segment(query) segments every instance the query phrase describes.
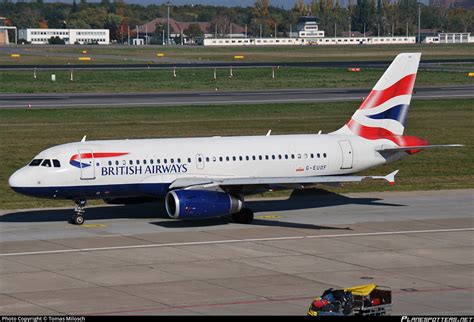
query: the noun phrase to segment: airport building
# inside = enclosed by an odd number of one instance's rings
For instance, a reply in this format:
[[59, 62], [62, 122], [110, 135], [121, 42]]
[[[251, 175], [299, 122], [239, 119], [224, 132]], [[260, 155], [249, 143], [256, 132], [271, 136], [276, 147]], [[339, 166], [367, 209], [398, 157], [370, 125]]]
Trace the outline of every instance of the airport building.
[[[162, 37], [167, 41], [167, 29], [169, 23], [170, 38], [170, 42], [173, 42], [175, 38], [179, 38], [181, 40], [181, 44], [186, 44], [201, 43], [203, 39], [217, 37], [217, 35], [227, 38], [245, 38], [245, 28], [234, 23], [230, 23], [228, 33], [225, 33], [221, 30], [209, 22], [181, 22], [171, 18], [169, 20], [166, 18], [157, 18], [139, 26], [133, 30], [134, 38], [131, 40], [133, 45], [142, 45], [146, 43], [150, 43], [149, 39], [154, 33], [156, 36], [156, 29], [161, 28], [163, 33]], [[192, 39], [186, 34], [186, 30], [193, 24], [197, 25], [204, 35], [198, 39]]]
[[266, 38], [233, 38], [229, 39], [213, 38], [208, 38], [203, 40], [203, 45], [208, 46], [262, 46], [285, 45], [361, 45], [365, 44], [369, 45], [398, 44], [412, 44], [416, 43], [416, 37], [404, 36], [376, 37], [360, 35], [360, 33], [351, 33], [346, 37], [325, 37], [324, 31], [320, 30], [315, 18], [306, 16], [300, 18], [297, 25], [297, 31], [298, 37]]
[[13, 35], [11, 33], [10, 36], [8, 30], [11, 30], [14, 35], [14, 43], [18, 42], [17, 41], [17, 27], [15, 26], [9, 26], [7, 22], [7, 18], [3, 17], [0, 17], [0, 45], [7, 45], [11, 43], [11, 39], [9, 38]]
[[432, 36], [428, 36], [423, 40], [422, 41], [423, 43], [436, 44], [451, 44], [470, 43], [474, 43], [474, 36], [471, 36], [471, 33], [465, 32], [462, 32], [458, 33], [439, 33], [438, 35]]
[[106, 45], [110, 44], [109, 31], [108, 29], [19, 29], [19, 39], [23, 39], [32, 44], [48, 44], [50, 38], [58, 37], [64, 40], [66, 44], [95, 44]]

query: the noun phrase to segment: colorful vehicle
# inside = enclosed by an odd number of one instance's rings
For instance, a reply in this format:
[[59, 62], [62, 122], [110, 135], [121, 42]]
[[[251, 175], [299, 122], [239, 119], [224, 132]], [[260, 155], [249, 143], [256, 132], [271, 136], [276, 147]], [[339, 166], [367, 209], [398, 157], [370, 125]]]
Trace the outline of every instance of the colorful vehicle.
[[325, 290], [321, 296], [314, 299], [309, 308], [307, 314], [310, 316], [346, 316], [350, 315], [369, 316], [373, 316], [390, 315], [392, 308], [392, 302], [391, 289], [383, 286], [378, 286], [374, 284], [363, 285], [342, 289], [332, 289]]

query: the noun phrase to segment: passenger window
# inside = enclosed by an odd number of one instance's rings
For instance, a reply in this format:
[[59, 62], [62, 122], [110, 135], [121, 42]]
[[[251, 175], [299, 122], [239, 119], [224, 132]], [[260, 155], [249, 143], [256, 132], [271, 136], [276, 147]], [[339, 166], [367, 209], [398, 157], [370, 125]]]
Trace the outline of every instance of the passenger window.
[[231, 160], [230, 159], [227, 155], [226, 160], [227, 161]]
[[282, 155], [278, 155], [278, 159], [282, 159]]
[[126, 160], [122, 160], [122, 165], [126, 165]]
[[54, 167], [58, 167], [59, 168], [60, 167], [60, 163], [59, 160], [55, 159], [52, 160], [53, 162]]
[[219, 157], [219, 161], [222, 162], [223, 161], [223, 157]]
[[139, 165], [140, 163], [140, 161], [138, 160], [136, 160], [136, 164]]
[[119, 165], [119, 161], [117, 159], [115, 162], [115, 165], [119, 166], [117, 165]]
[[154, 160], [152, 159], [150, 159], [150, 164], [153, 164], [154, 162]]
[[275, 155], [272, 155], [272, 159], [275, 160]]
[[243, 160], [242, 156], [239, 156], [239, 161], [242, 161]]
[[291, 154], [291, 159], [295, 159], [295, 155], [293, 154]]
[[265, 159], [268, 160], [269, 160], [269, 155], [265, 155]]
[[210, 161], [209, 157], [207, 157], [205, 158], [206, 162], [209, 162]]
[[262, 155], [259, 155], [259, 160], [262, 160]]
[[285, 159], [288, 159], [288, 155], [286, 153], [285, 155]]
[[39, 166], [41, 164], [42, 160], [43, 159], [35, 159], [31, 161], [29, 165], [30, 166]]
[[202, 162], [202, 158], [200, 157], [198, 157], [198, 162], [202, 163], [200, 162]]
[[212, 158], [213, 162], [216, 162], [217, 158], [215, 157]]
[[248, 156], [246, 156], [246, 160], [249, 161], [250, 159], [250, 157]]
[[252, 157], [252, 160], [256, 161], [254, 160], [256, 160], [256, 156], [254, 154]]
[[320, 158], [320, 153], [317, 153], [317, 158]]
[[41, 166], [46, 167], [51, 167], [51, 161], [48, 159], [44, 159], [41, 165]]
[[166, 164], [167, 163], [167, 159], [164, 159], [163, 162], [164, 163]]
[[324, 153], [323, 156], [325, 159], [327, 157], [326, 153]]
[[191, 163], [191, 158], [188, 158], [188, 163]]
[[133, 165], [133, 160], [129, 160], [129, 164], [132, 165]]
[[112, 161], [109, 160], [108, 163], [109, 167], [110, 166], [112, 165]]
[[314, 158], [314, 154], [312, 152], [310, 155], [311, 158]]
[[301, 159], [301, 154], [298, 154], [298, 159]]
[[170, 160], [170, 163], [174, 163], [174, 159], [172, 157]]
[[181, 163], [181, 159], [179, 157], [177, 160], [178, 163]]
[[236, 161], [236, 157], [234, 155], [232, 158], [233, 161]]
[[143, 164], [147, 164], [147, 161], [145, 160], [143, 160]]

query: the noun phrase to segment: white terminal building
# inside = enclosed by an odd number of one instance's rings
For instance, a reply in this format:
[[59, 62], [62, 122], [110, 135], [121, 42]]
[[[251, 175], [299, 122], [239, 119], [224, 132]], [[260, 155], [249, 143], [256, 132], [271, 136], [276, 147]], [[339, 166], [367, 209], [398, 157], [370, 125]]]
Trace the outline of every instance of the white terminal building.
[[66, 44], [95, 44], [106, 45], [110, 44], [109, 29], [19, 29], [19, 39], [23, 39], [32, 44], [48, 44], [49, 39], [53, 37], [58, 37], [64, 40]]
[[[278, 38], [274, 37], [270, 38], [237, 38], [233, 39], [207, 38], [203, 40], [203, 45], [208, 46], [258, 46], [287, 45], [360, 45], [365, 44], [369, 45], [392, 44], [416, 44], [416, 37], [412, 36], [362, 36], [340, 37], [325, 37], [325, 32], [320, 30], [315, 18], [306, 16], [299, 19], [297, 26], [297, 33], [290, 33], [291, 37]], [[292, 35], [298, 35], [295, 37]]]

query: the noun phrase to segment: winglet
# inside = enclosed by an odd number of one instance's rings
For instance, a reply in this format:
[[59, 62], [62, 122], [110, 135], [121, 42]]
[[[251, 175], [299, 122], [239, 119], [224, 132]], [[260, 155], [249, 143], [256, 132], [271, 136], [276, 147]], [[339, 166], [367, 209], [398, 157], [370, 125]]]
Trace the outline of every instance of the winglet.
[[392, 172], [385, 176], [384, 179], [388, 181], [391, 184], [389, 185], [394, 185], [395, 183], [395, 176], [399, 171], [400, 170], [396, 170]]

